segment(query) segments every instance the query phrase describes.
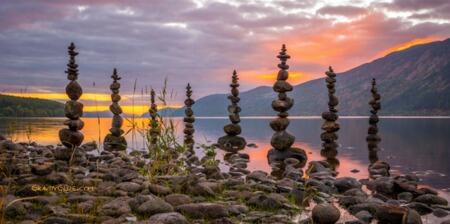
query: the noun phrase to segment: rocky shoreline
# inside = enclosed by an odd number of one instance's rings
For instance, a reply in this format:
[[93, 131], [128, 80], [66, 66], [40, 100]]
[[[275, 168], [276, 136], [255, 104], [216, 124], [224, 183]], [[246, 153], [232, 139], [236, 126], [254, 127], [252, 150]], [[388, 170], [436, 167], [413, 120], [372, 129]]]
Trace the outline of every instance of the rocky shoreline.
[[[73, 151], [61, 146], [44, 146], [36, 144], [16, 143], [6, 140], [0, 140], [2, 201], [5, 223], [217, 223], [368, 223], [375, 220], [379, 223], [436, 223], [429, 220], [442, 220], [441, 223], [450, 223], [450, 217], [446, 217], [450, 211], [447, 200], [439, 196], [437, 191], [427, 187], [418, 187], [419, 179], [412, 175], [393, 176], [389, 177], [380, 175], [372, 178], [359, 180], [349, 177], [338, 177], [326, 161], [312, 161], [308, 164], [305, 176], [299, 179], [288, 176], [278, 179], [262, 171], [251, 171], [247, 169], [249, 155], [241, 153], [227, 154], [226, 161], [230, 168], [228, 172], [221, 172], [217, 165], [191, 164], [186, 166], [185, 172], [180, 175], [149, 175], [146, 168], [151, 162], [146, 151], [134, 151], [130, 153], [120, 152], [97, 151], [97, 145], [90, 143], [80, 146]], [[48, 186], [62, 186], [72, 186], [64, 190], [49, 190]], [[291, 158], [284, 162], [295, 166], [298, 160]], [[376, 169], [378, 164], [374, 163], [369, 169]], [[429, 215], [440, 219], [428, 219]]]

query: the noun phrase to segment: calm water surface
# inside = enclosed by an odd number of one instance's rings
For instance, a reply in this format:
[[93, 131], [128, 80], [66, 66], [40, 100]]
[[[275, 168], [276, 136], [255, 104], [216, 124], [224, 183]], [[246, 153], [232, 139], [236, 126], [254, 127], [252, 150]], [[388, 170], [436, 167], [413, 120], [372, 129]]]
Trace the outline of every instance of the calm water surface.
[[[422, 178], [424, 184], [446, 191], [450, 191], [450, 119], [446, 118], [382, 118], [379, 124], [381, 140], [380, 146], [382, 150], [379, 154], [380, 158], [390, 163], [395, 172], [402, 173], [414, 173]], [[341, 128], [339, 135], [339, 141], [340, 145], [338, 158], [341, 162], [338, 170], [341, 175], [353, 176], [357, 178], [367, 178], [367, 150], [365, 141], [368, 124], [366, 118], [344, 118], [339, 121]], [[63, 127], [62, 122], [64, 118], [0, 118], [0, 133], [18, 141], [35, 141], [41, 144], [58, 144], [58, 130]], [[249, 143], [255, 143], [258, 147], [244, 150], [250, 155], [251, 161], [248, 168], [269, 171], [266, 155], [270, 147], [270, 139], [273, 132], [268, 125], [270, 118], [242, 119], [243, 135]], [[320, 127], [323, 121], [318, 118], [296, 118], [292, 119], [288, 130], [296, 136], [296, 145], [307, 151], [309, 160], [320, 160]], [[196, 131], [195, 135], [197, 142], [203, 143], [208, 142], [214, 142], [224, 134], [222, 128], [229, 121], [218, 118], [198, 118], [195, 124]], [[85, 135], [85, 141], [103, 141], [103, 136], [107, 134], [111, 122], [111, 118], [101, 118], [100, 122], [95, 118], [84, 118], [85, 124], [83, 131]], [[139, 132], [131, 132], [126, 135], [130, 148], [143, 149], [143, 138]], [[178, 127], [180, 138], [183, 125], [180, 118], [173, 118]], [[141, 126], [147, 123], [147, 119], [136, 119], [135, 122]], [[128, 130], [131, 126], [129, 122], [125, 122], [124, 129]], [[361, 172], [354, 174], [349, 171], [356, 168]], [[200, 156], [203, 153], [198, 148]], [[220, 151], [218, 157], [222, 156]]]

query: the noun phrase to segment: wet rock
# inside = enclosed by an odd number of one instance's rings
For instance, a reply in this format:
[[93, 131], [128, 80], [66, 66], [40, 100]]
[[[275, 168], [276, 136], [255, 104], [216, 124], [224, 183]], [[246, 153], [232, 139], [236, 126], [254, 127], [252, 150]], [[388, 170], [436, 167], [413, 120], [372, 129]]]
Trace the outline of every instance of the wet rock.
[[251, 197], [247, 202], [248, 205], [264, 209], [278, 209], [282, 208], [284, 203], [287, 203], [287, 199], [280, 195], [275, 193], [271, 193], [267, 195], [265, 194], [257, 194]]
[[339, 211], [334, 205], [326, 203], [324, 203], [315, 206], [312, 211], [312, 218], [314, 222], [314, 223], [323, 224], [331, 224], [335, 223], [339, 220], [340, 216], [340, 212]]
[[218, 139], [218, 144], [219, 144], [221, 149], [226, 150], [224, 151], [235, 153], [245, 148], [246, 144], [246, 142], [244, 138], [240, 136], [223, 136]]
[[271, 139], [271, 144], [276, 150], [283, 151], [289, 149], [293, 144], [295, 140], [295, 137], [287, 132], [283, 130], [275, 133], [274, 134]]
[[187, 192], [190, 194], [198, 196], [214, 196], [214, 191], [207, 185], [200, 183], [198, 183], [195, 185], [188, 186]]
[[46, 163], [39, 164], [35, 164], [31, 165], [31, 170], [33, 174], [43, 176], [51, 173], [54, 167], [54, 164], [51, 162], [44, 162]]
[[43, 222], [45, 224], [72, 224], [72, 221], [71, 220], [67, 218], [54, 216], [50, 216], [50, 217], [45, 218]]
[[342, 178], [337, 178], [334, 183], [334, 185], [338, 190], [341, 193], [354, 188], [361, 188], [362, 184], [358, 182], [359, 181], [354, 178], [350, 177], [340, 177]]
[[356, 214], [361, 211], [367, 211], [371, 213], [373, 215], [375, 214], [381, 205], [381, 203], [369, 202], [363, 202], [365, 203], [361, 203], [354, 205], [350, 206], [348, 210], [349, 210], [350, 213], [355, 215]]
[[206, 203], [193, 203], [181, 205], [176, 207], [176, 211], [177, 211], [190, 217], [197, 218], [216, 218], [227, 217], [229, 214], [228, 209], [223, 205], [215, 203], [208, 203], [204, 202]]
[[150, 183], [148, 187], [149, 191], [154, 194], [157, 195], [166, 195], [171, 193], [173, 191], [168, 187], [156, 184]]
[[24, 203], [22, 201], [18, 201], [12, 202], [15, 200], [16, 200], [14, 196], [10, 195], [9, 195], [5, 197], [6, 204], [10, 204], [8, 205], [10, 206], [6, 207], [5, 212], [6, 217], [13, 218], [15, 218], [23, 216], [26, 214], [27, 214], [27, 210], [25, 207]]
[[180, 205], [192, 203], [192, 199], [187, 195], [183, 194], [170, 194], [165, 197], [166, 202], [167, 202], [173, 206], [175, 206], [175, 207]]
[[412, 201], [413, 197], [413, 194], [409, 192], [401, 192], [403, 193], [399, 193], [397, 196], [397, 199], [405, 202], [409, 202]]
[[367, 184], [368, 189], [372, 191], [377, 191], [375, 192], [381, 193], [387, 195], [391, 195], [395, 192], [394, 189], [394, 181], [389, 177], [380, 177], [376, 179], [371, 181]]
[[300, 166], [302, 167], [306, 164], [307, 158], [307, 156], [304, 150], [299, 148], [290, 148], [283, 151], [274, 149], [269, 150], [268, 155], [268, 159], [270, 164], [278, 162], [284, 162], [285, 159], [290, 158], [294, 158], [300, 161]]
[[377, 210], [375, 216], [381, 223], [402, 223], [404, 219], [408, 212], [408, 209], [397, 206], [389, 205], [381, 205]]
[[414, 199], [414, 201], [424, 203], [430, 205], [436, 204], [441, 205], [447, 205], [448, 203], [446, 199], [432, 194], [423, 194], [425, 195], [421, 195]]
[[230, 205], [228, 209], [230, 214], [233, 215], [238, 215], [247, 213], [249, 210], [250, 209], [246, 206], [244, 205]]
[[407, 215], [406, 220], [406, 224], [422, 224], [422, 221], [420, 216], [415, 210], [409, 209]]
[[173, 208], [170, 204], [165, 202], [159, 198], [155, 197], [150, 197], [148, 200], [137, 207], [136, 212], [142, 215], [151, 215], [160, 213], [164, 213], [173, 212]]
[[263, 171], [257, 170], [252, 172], [245, 178], [258, 181], [263, 182], [267, 182], [269, 181], [268, 177], [268, 173], [267, 173]]
[[343, 197], [339, 197], [339, 204], [344, 207], [349, 207], [357, 204], [364, 203], [367, 199], [366, 197], [362, 196], [341, 196]]
[[373, 218], [372, 214], [367, 211], [361, 211], [357, 213], [356, 212], [355, 217], [362, 221], [366, 223], [370, 223]]
[[436, 208], [433, 212], [433, 215], [440, 218], [445, 217], [448, 215], [448, 211], [445, 210], [440, 208]]
[[133, 193], [141, 190], [141, 185], [138, 184], [133, 182], [121, 182], [123, 183], [119, 183], [117, 186], [118, 189], [128, 192], [132, 192]]
[[109, 216], [114, 217], [118, 217], [122, 215], [127, 214], [131, 212], [131, 209], [128, 203], [128, 201], [131, 199], [127, 197], [119, 197], [115, 199], [106, 203], [101, 207], [101, 209], [100, 213]]
[[73, 131], [69, 129], [61, 129], [59, 133], [59, 137], [62, 144], [68, 148], [73, 148], [82, 144], [84, 137], [82, 133], [78, 131]]
[[424, 215], [429, 214], [433, 212], [433, 209], [427, 205], [423, 203], [417, 202], [411, 202], [406, 206], [417, 211], [420, 215]]
[[175, 212], [167, 212], [169, 213], [164, 213], [156, 214], [152, 216], [148, 219], [147, 223], [164, 224], [187, 224], [189, 223], [185, 217], [179, 213]]

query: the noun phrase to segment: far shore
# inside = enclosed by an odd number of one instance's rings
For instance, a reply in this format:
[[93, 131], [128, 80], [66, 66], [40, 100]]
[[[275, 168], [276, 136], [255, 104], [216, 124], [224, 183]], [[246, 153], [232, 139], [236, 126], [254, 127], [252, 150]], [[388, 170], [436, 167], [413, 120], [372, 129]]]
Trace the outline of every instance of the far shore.
[[[392, 115], [388, 115], [384, 116], [379, 116], [379, 118], [390, 119], [450, 119], [450, 116], [414, 116]], [[64, 117], [0, 117], [0, 119], [67, 119]], [[315, 116], [289, 116], [289, 119], [297, 120], [304, 119], [321, 119], [323, 118], [319, 115]], [[275, 119], [277, 116], [241, 116], [240, 119]], [[228, 116], [197, 116], [196, 119], [228, 119]], [[370, 116], [351, 116], [353, 115], [345, 116], [343, 115], [338, 118], [345, 119], [366, 119]], [[112, 117], [104, 116], [96, 117], [94, 116], [86, 116], [85, 118], [110, 118]], [[181, 119], [184, 117], [178, 116], [164, 116], [164, 118], [176, 118]], [[135, 115], [134, 119], [142, 118], [146, 118], [148, 117], [136, 116]], [[129, 119], [133, 116], [123, 116]]]

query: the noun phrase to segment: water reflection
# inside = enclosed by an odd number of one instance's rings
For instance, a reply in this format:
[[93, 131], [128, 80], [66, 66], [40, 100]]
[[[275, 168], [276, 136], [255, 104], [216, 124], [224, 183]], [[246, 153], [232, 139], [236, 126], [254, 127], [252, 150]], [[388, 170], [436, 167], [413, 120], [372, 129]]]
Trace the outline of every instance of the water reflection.
[[[450, 165], [448, 161], [450, 157], [450, 119], [390, 119], [382, 118], [379, 124], [381, 141], [379, 155], [380, 159], [389, 163], [396, 172], [410, 173], [414, 172], [423, 179], [423, 183], [440, 188], [450, 188]], [[340, 123], [338, 157], [340, 164], [337, 170], [341, 175], [354, 176], [358, 178], [367, 178], [368, 151], [365, 139], [367, 134], [368, 122], [365, 117], [364, 119], [341, 119]], [[5, 118], [0, 118], [0, 133], [11, 137], [16, 140], [28, 142], [35, 141], [41, 144], [58, 144], [58, 130], [63, 127], [62, 123], [63, 119], [47, 118], [29, 118], [25, 119]], [[273, 133], [269, 126], [270, 119], [243, 119], [241, 123], [243, 131], [241, 135], [246, 138], [248, 143], [254, 143], [259, 147], [255, 148], [248, 147], [243, 151], [250, 155], [249, 169], [260, 169], [271, 172], [267, 162], [267, 151], [271, 148], [270, 139]], [[322, 119], [292, 119], [288, 130], [297, 137], [294, 146], [304, 149], [307, 153], [309, 161], [322, 159], [320, 154], [321, 144], [320, 136]], [[217, 138], [223, 135], [223, 126], [227, 123], [227, 119], [197, 119], [194, 125], [196, 129], [195, 137], [198, 143], [215, 142]], [[99, 124], [96, 118], [84, 118], [85, 124], [83, 131], [85, 135], [85, 142], [102, 140], [107, 133], [111, 123], [111, 118], [101, 118]], [[144, 147], [144, 139], [138, 131], [130, 131], [126, 136], [129, 146], [140, 149]], [[174, 119], [179, 128], [180, 142], [182, 142], [182, 119]], [[147, 119], [136, 119], [135, 123], [140, 127], [148, 125]], [[131, 124], [128, 120], [124, 122], [124, 131], [130, 130]], [[360, 172], [355, 174], [349, 171], [357, 168]], [[224, 153], [220, 152], [217, 156], [221, 157]]]

